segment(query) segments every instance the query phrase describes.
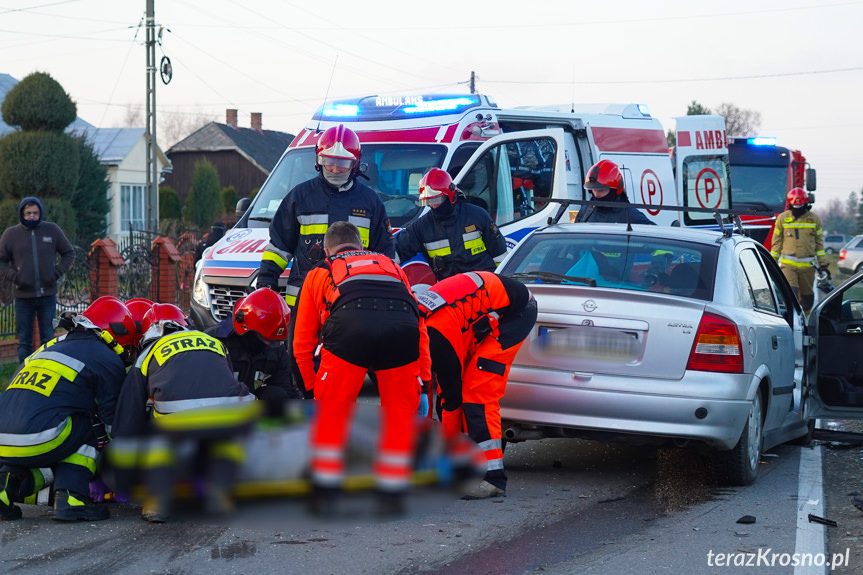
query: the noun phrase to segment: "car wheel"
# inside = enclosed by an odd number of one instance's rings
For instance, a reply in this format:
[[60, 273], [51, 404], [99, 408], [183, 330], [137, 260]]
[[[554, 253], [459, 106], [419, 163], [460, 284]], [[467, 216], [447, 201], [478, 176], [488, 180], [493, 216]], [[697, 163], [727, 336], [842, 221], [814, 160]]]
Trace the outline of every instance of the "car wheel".
[[756, 479], [761, 456], [761, 451], [763, 436], [762, 405], [761, 393], [757, 393], [751, 404], [748, 417], [738, 442], [733, 449], [726, 451], [716, 451], [714, 461], [714, 466], [717, 479], [721, 484], [740, 486], [749, 485]]
[[835, 250], [831, 247], [829, 247], [825, 249], [825, 253], [830, 254], [834, 254], [835, 252]]

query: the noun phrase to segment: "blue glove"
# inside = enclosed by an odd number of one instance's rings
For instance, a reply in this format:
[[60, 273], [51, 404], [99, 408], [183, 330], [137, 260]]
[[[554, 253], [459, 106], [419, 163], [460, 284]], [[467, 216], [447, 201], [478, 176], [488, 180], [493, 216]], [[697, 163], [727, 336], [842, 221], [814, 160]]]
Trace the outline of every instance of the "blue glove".
[[428, 416], [429, 408], [429, 402], [428, 397], [426, 393], [421, 393], [420, 396], [419, 406], [416, 414], [426, 417]]

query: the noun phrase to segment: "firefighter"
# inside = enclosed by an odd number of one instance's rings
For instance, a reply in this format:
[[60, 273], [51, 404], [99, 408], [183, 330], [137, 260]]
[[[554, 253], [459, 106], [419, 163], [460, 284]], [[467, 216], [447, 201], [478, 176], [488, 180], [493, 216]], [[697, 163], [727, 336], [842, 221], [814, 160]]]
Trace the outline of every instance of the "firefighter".
[[[349, 221], [359, 229], [364, 248], [393, 257], [395, 253], [392, 230], [382, 201], [372, 189], [357, 180], [360, 169], [361, 146], [356, 133], [342, 125], [326, 129], [317, 141], [315, 170], [319, 172], [318, 176], [301, 183], [291, 190], [280, 204], [269, 226], [270, 240], [263, 254], [256, 284], [257, 288], [265, 287], [278, 290], [280, 276], [290, 263], [291, 269], [287, 284], [285, 300], [291, 308], [295, 307], [300, 288], [309, 270], [325, 257], [323, 239], [329, 225], [337, 221]], [[294, 316], [288, 332], [293, 330]], [[287, 341], [293, 341], [290, 332]], [[300, 375], [294, 370], [294, 378]]]
[[503, 466], [502, 437], [499, 400], [504, 394], [508, 374], [518, 349], [533, 327], [537, 316], [536, 302], [525, 286], [516, 280], [488, 272], [471, 272], [457, 275], [437, 283], [417, 295], [421, 313], [426, 318], [433, 372], [440, 392], [441, 419], [448, 434], [464, 431], [483, 449], [487, 462], [487, 469], [483, 480], [465, 487], [463, 499], [479, 499], [505, 495], [507, 479]]
[[396, 248], [399, 260], [406, 261], [420, 252], [431, 267], [438, 281], [459, 273], [471, 271], [493, 271], [506, 255], [506, 243], [487, 211], [480, 207], [462, 201], [463, 197], [446, 171], [433, 167], [419, 182], [419, 197], [421, 206], [430, 206], [431, 210], [405, 227], [396, 237]]
[[777, 216], [771, 241], [771, 254], [778, 260], [780, 268], [787, 279], [807, 316], [811, 309], [814, 301], [813, 285], [815, 278], [816, 268], [827, 275], [827, 279], [831, 278], [823, 242], [821, 220], [819, 216], [812, 212], [807, 192], [799, 187], [788, 191], [787, 198], [788, 209]]
[[622, 173], [618, 165], [610, 160], [602, 159], [588, 170], [583, 187], [592, 193], [591, 202], [615, 202], [620, 206], [594, 205], [590, 203], [583, 206], [576, 217], [575, 222], [624, 223], [656, 225], [637, 209], [629, 206], [629, 201], [626, 192]]
[[269, 412], [273, 414], [279, 413], [287, 400], [303, 398], [291, 377], [291, 362], [285, 343], [287, 336], [290, 310], [284, 299], [273, 290], [261, 288], [237, 301], [233, 314], [204, 332], [221, 340], [227, 348], [235, 376], [258, 398], [266, 402]]
[[39, 348], [24, 360], [4, 393], [0, 394], [0, 518], [7, 520], [20, 519], [23, 511], [12, 502], [31, 502], [30, 497], [53, 482], [54, 521], [100, 521], [110, 517], [109, 509], [92, 501], [89, 496], [89, 483], [95, 472], [99, 453], [107, 441], [114, 418], [114, 410], [126, 370], [123, 359], [133, 357], [127, 350], [136, 344], [136, 330], [131, 314], [121, 301], [112, 297], [102, 297], [93, 302], [82, 314], [63, 313], [60, 325], [69, 331]]
[[143, 465], [149, 494], [142, 511], [143, 519], [156, 523], [166, 522], [171, 514], [174, 471], [178, 452], [189, 445], [194, 452], [207, 456], [205, 505], [208, 512], [222, 514], [233, 510], [229, 492], [244, 455], [236, 437], [251, 425], [257, 412], [255, 398], [233, 375], [224, 344], [217, 339], [202, 332], [189, 329], [185, 315], [176, 305], [156, 303], [145, 315], [138, 359], [127, 375], [117, 403], [111, 461], [117, 472], [117, 490], [124, 494], [129, 492], [137, 464]]
[[[383, 418], [374, 467], [380, 512], [387, 514], [401, 512], [411, 472], [414, 430], [413, 418], [420, 401], [421, 381], [431, 380], [427, 336], [413, 295], [403, 271], [387, 256], [364, 250], [360, 232], [350, 222], [336, 222], [328, 228], [324, 244], [326, 256], [307, 276], [297, 308], [294, 352], [305, 387], [313, 390], [317, 408], [311, 431], [312, 450], [311, 469], [315, 492], [311, 503], [313, 513], [328, 513], [345, 477], [344, 453], [347, 441], [347, 424], [368, 370], [375, 369], [381, 400]], [[315, 374], [313, 355], [321, 341], [320, 366]]]

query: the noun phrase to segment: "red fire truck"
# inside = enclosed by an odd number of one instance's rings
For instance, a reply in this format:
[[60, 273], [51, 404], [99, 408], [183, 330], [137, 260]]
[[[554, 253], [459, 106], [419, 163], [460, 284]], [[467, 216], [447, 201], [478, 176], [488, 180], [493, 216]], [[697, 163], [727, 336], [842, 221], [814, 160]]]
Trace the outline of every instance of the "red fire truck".
[[728, 138], [728, 147], [732, 195], [732, 207], [754, 210], [755, 214], [742, 216], [743, 223], [753, 237], [759, 240], [769, 248], [772, 228], [776, 215], [784, 211], [787, 192], [796, 187], [804, 188], [810, 192], [810, 200], [814, 201], [813, 193], [816, 187], [816, 174], [800, 151], [778, 146], [775, 138], [753, 137], [749, 138]]

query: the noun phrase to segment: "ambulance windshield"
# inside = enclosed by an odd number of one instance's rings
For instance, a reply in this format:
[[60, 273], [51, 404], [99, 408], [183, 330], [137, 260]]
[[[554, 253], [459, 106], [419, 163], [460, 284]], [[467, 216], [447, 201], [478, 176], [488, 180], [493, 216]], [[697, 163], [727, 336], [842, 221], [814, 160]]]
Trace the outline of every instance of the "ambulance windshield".
[[[418, 184], [423, 174], [433, 167], [441, 167], [447, 151], [444, 146], [436, 145], [401, 144], [363, 144], [361, 163], [366, 165], [364, 174], [368, 179], [358, 176], [358, 181], [372, 188], [382, 200], [393, 227], [402, 227], [420, 212]], [[291, 149], [278, 164], [254, 200], [249, 213], [248, 227], [267, 227], [282, 200], [289, 191], [300, 183], [319, 175], [315, 170], [314, 148]]]

